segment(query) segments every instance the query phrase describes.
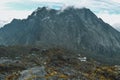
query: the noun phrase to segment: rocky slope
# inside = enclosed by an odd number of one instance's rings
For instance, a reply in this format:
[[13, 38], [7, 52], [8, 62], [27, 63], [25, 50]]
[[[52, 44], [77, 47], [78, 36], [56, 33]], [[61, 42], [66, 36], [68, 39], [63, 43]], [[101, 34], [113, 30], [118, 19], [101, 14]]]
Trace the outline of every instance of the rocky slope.
[[[83, 58], [84, 56], [73, 53], [68, 50], [56, 48], [47, 49], [43, 49], [35, 47], [31, 48], [25, 47], [23, 49], [19, 47], [12, 48], [10, 47], [4, 47], [5, 50], [9, 48], [11, 48], [12, 51], [22, 50], [26, 49], [28, 53], [23, 54], [15, 53], [13, 54], [17, 54], [16, 56], [12, 57], [4, 57], [0, 58], [0, 80], [120, 80], [120, 66], [106, 66], [99, 63], [93, 60], [86, 59], [88, 60], [82, 62], [80, 58]], [[17, 57], [18, 55], [19, 57], [19, 58]], [[0, 50], [1, 52], [1, 48]]]
[[66, 9], [63, 11], [59, 10], [49, 9], [45, 7], [41, 8], [39, 8], [30, 15], [27, 19], [21, 20], [14, 19], [11, 23], [4, 26], [4, 27], [0, 29], [0, 44], [3, 45], [38, 45], [50, 47], [57, 46], [63, 47], [68, 49], [86, 54], [86, 56], [90, 55], [88, 56], [95, 58], [100, 61], [101, 61], [101, 57], [104, 62], [106, 62], [111, 61], [118, 64], [119, 63], [120, 55], [120, 33], [111, 27], [109, 24], [105, 23], [93, 13], [88, 9], [84, 8], [80, 9], [76, 9], [72, 7], [70, 7]]

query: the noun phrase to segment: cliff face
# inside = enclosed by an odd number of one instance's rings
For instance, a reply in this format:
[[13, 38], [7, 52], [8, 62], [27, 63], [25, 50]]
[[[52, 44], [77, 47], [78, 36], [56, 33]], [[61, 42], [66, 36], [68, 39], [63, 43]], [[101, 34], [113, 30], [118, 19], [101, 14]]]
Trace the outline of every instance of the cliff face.
[[[101, 19], [97, 18], [97, 16], [88, 9], [85, 8], [81, 9], [76, 9], [72, 7], [70, 7], [66, 9], [63, 11], [59, 11], [52, 9], [48, 9], [45, 7], [41, 8], [39, 8], [30, 15], [27, 19], [21, 20], [14, 19], [11, 23], [6, 25], [2, 28], [0, 30], [0, 44], [5, 45], [29, 45], [33, 44], [36, 45], [59, 46], [74, 50], [78, 50], [79, 51], [81, 50], [86, 53], [89, 52], [93, 53], [99, 53], [97, 54], [98, 55], [94, 54], [94, 57], [99, 55], [105, 57], [103, 56], [111, 57], [119, 55], [120, 51], [120, 33], [114, 29], [108, 24], [102, 21]], [[89, 54], [92, 55], [93, 57], [93, 54]]]

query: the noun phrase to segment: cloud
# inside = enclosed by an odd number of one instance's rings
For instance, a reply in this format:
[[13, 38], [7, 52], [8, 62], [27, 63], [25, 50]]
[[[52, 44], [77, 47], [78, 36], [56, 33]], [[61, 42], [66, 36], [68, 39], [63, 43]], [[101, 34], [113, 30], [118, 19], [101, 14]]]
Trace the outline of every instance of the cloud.
[[98, 17], [102, 18], [105, 22], [111, 24], [109, 25], [113, 25], [117, 23], [117, 24], [120, 23], [120, 14], [116, 14], [118, 15], [114, 14], [104, 13], [100, 13], [96, 14]]
[[15, 2], [20, 2], [20, 0], [4, 0], [0, 1], [0, 10], [4, 10], [9, 8], [7, 5], [7, 3], [13, 2], [17, 3]]
[[120, 3], [120, 0], [111, 0], [114, 2]]
[[21, 7], [23, 10], [23, 6], [25, 9], [28, 9], [32, 7], [37, 7], [43, 5], [49, 5], [47, 6], [54, 5], [58, 5], [62, 6], [60, 5], [72, 6], [74, 5], [76, 7], [86, 7], [91, 9], [95, 9], [100, 10], [98, 9], [102, 10], [106, 10], [113, 11], [111, 10], [117, 11], [117, 9], [119, 13], [120, 11], [120, 10], [118, 10], [120, 6], [120, 3], [119, 2], [120, 0], [9, 0], [10, 1], [6, 0], [2, 0], [0, 4], [2, 4], [2, 7], [7, 7], [11, 9], [16, 9]]
[[32, 11], [23, 11], [9, 10], [2, 10], [4, 11], [0, 11], [0, 12], [2, 15], [1, 17], [0, 15], [0, 19], [4, 20], [8, 20], [6, 21], [13, 19], [13, 18], [17, 18], [20, 19], [25, 18], [30, 14], [31, 14]]
[[0, 27], [3, 27], [5, 23], [6, 25], [8, 23], [8, 21], [0, 20]]

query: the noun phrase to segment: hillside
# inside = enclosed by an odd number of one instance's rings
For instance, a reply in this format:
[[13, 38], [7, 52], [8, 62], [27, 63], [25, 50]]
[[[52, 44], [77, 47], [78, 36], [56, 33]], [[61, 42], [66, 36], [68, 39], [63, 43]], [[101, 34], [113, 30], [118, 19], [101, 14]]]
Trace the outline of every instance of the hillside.
[[111, 66], [100, 64], [100, 63], [90, 59], [86, 58], [86, 60], [81, 60], [86, 56], [84, 56], [77, 54], [74, 53], [68, 50], [61, 48], [53, 48], [47, 49], [39, 47], [29, 46], [12, 46], [8, 47], [0, 46], [0, 53], [4, 53], [4, 51], [9, 54], [11, 53], [14, 55], [4, 55], [0, 54], [0, 56], [3, 56], [0, 59], [0, 80], [120, 80], [120, 66]]

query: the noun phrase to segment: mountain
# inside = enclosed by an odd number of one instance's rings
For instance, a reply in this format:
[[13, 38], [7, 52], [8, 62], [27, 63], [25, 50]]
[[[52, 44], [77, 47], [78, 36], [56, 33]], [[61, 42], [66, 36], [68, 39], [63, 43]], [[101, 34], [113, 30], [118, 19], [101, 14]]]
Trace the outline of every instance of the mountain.
[[66, 48], [70, 50], [76, 51], [89, 57], [95, 58], [96, 60], [107, 63], [111, 63], [118, 64], [120, 59], [120, 33], [113, 28], [108, 24], [104, 22], [103, 21], [103, 20], [99, 18], [90, 10], [86, 8], [78, 9], [71, 7], [68, 8], [64, 10], [65, 11], [59, 10], [49, 9], [45, 7], [41, 8], [39, 8], [36, 10], [30, 15], [29, 15], [27, 19], [20, 20], [16, 19], [15, 19], [10, 23], [6, 25], [2, 28], [0, 30], [0, 44], [3, 45], [39, 45], [44, 46], [53, 47], [57, 46]]

